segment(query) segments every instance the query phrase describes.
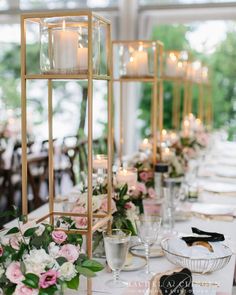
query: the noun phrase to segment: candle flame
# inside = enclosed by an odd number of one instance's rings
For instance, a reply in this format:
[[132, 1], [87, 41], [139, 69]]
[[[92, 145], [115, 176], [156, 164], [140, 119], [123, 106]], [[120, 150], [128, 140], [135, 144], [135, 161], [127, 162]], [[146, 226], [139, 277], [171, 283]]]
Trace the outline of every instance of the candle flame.
[[184, 120], [184, 125], [183, 123], [184, 127], [189, 127], [190, 125], [189, 121], [188, 120]]
[[201, 123], [201, 119], [197, 118], [196, 121], [197, 125], [200, 125]]
[[66, 26], [65, 21], [66, 20], [63, 20], [62, 27], [63, 31], [64, 31]]
[[177, 59], [176, 55], [172, 52], [170, 52], [169, 56], [172, 61], [176, 61]]
[[130, 58], [130, 62], [134, 62], [134, 57], [131, 56]]
[[162, 135], [165, 135], [163, 136], [167, 135], [167, 132], [164, 128], [162, 131]]
[[137, 50], [142, 51], [143, 51], [143, 44], [141, 43], [140, 42], [139, 49]]
[[144, 144], [148, 144], [148, 139], [146, 137], [143, 141]]
[[170, 149], [167, 147], [165, 147], [164, 150], [164, 154], [167, 155], [170, 153]]
[[179, 61], [177, 65], [179, 69], [180, 68], [183, 68], [183, 62]]

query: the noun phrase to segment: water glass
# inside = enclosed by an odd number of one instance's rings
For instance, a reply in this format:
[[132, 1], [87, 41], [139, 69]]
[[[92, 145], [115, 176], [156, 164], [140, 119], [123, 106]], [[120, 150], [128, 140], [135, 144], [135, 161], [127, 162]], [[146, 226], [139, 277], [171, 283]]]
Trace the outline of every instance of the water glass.
[[174, 204], [174, 191], [169, 188], [163, 188], [163, 193], [164, 197], [162, 205], [162, 223], [164, 232], [170, 232], [173, 230], [174, 226], [175, 219]]
[[106, 259], [109, 266], [112, 269], [113, 273], [113, 280], [109, 280], [109, 281], [105, 283], [110, 287], [113, 288], [118, 288], [125, 287], [129, 284], [128, 283], [120, 279], [120, 272], [123, 267], [125, 263], [129, 247], [131, 232], [127, 230], [119, 229], [112, 229], [112, 230], [105, 232], [103, 232], [104, 243], [105, 247]]
[[135, 220], [138, 235], [145, 248], [145, 254], [147, 262], [145, 273], [146, 278], [149, 279], [151, 278], [153, 274], [150, 270], [149, 260], [150, 254], [150, 246], [154, 243], [156, 242], [159, 233], [161, 222], [161, 218], [157, 216], [149, 215], [140, 215], [138, 219]]

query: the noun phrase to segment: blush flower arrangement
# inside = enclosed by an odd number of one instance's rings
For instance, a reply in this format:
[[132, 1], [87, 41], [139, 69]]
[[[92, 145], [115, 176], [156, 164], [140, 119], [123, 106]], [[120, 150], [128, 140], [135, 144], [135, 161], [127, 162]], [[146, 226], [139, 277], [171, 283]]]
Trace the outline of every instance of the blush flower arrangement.
[[[71, 233], [56, 229], [53, 225], [40, 223], [42, 224], [29, 223], [23, 224], [19, 222], [19, 226], [11, 228], [1, 237], [0, 246], [0, 294], [9, 295], [43, 295], [64, 294], [65, 289], [73, 289], [77, 290], [79, 286], [79, 279], [80, 275], [91, 277], [95, 276], [95, 273], [103, 269], [103, 265], [95, 260], [88, 259], [81, 247], [84, 238], [79, 234]], [[66, 229], [74, 229], [75, 227], [72, 220]], [[60, 221], [58, 221], [57, 226], [60, 226]]]
[[[126, 184], [124, 185], [115, 187], [111, 204], [112, 206], [112, 228], [118, 228], [128, 230], [133, 234], [131, 235], [136, 235], [135, 220], [137, 211], [135, 205], [132, 200], [131, 191], [128, 190], [128, 185]], [[104, 183], [95, 186], [93, 190], [93, 196], [92, 203], [93, 213], [107, 213], [107, 184], [105, 180]], [[79, 194], [71, 210], [74, 213], [83, 213], [87, 211], [87, 193], [85, 188], [82, 193]], [[95, 232], [93, 236], [93, 250], [96, 256], [100, 250], [102, 252], [97, 256], [101, 256], [104, 252], [102, 232], [105, 228], [101, 228]], [[82, 229], [87, 227], [87, 217], [72, 217], [74, 224], [77, 229]], [[94, 223], [96, 220], [94, 217]]]

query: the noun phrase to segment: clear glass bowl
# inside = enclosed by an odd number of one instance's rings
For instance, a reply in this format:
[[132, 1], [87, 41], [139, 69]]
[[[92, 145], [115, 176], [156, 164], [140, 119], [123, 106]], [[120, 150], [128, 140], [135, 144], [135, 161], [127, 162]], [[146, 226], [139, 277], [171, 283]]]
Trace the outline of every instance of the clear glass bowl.
[[167, 259], [172, 263], [178, 266], [180, 266], [184, 268], [188, 268], [191, 271], [197, 273], [208, 273], [213, 272], [219, 270], [223, 268], [228, 264], [230, 260], [232, 255], [232, 250], [231, 252], [230, 248], [225, 245], [223, 245], [226, 251], [230, 253], [230, 254], [223, 256], [215, 258], [192, 258], [171, 252], [169, 249], [169, 238], [162, 240], [161, 245], [162, 249]]

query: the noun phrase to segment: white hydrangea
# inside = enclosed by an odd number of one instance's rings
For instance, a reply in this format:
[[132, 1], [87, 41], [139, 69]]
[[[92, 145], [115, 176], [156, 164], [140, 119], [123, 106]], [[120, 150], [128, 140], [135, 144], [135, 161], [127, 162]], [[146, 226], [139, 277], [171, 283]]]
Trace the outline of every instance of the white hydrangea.
[[52, 268], [55, 264], [55, 260], [49, 255], [48, 255], [44, 249], [32, 249], [29, 254], [27, 254], [23, 257], [23, 261], [26, 267], [26, 273], [34, 273], [38, 275], [43, 272], [44, 272], [47, 267], [50, 268]]
[[48, 247], [49, 255], [54, 258], [54, 259], [58, 257], [58, 255], [60, 248], [55, 242], [51, 242]]
[[41, 236], [43, 233], [45, 229], [45, 226], [43, 224], [39, 224], [38, 227], [38, 228], [35, 233], [36, 233], [37, 236]]
[[59, 270], [60, 278], [64, 280], [69, 281], [74, 277], [75, 277], [77, 273], [75, 267], [73, 263], [69, 262], [66, 262], [62, 264]]

